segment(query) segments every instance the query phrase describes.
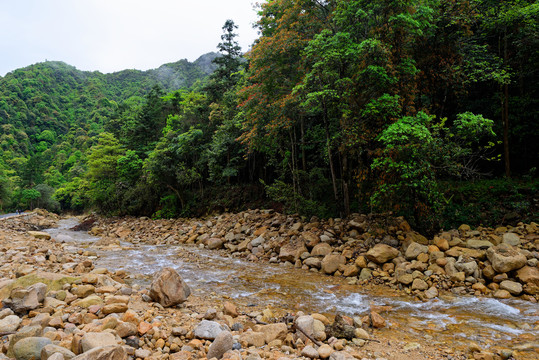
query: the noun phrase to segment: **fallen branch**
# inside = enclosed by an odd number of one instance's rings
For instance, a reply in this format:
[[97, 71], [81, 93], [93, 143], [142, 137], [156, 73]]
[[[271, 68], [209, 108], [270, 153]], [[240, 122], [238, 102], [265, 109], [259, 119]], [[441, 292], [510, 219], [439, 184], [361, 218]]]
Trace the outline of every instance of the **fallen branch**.
[[318, 346], [324, 345], [323, 344], [323, 343], [317, 340], [309, 334], [307, 333], [300, 327], [295, 324], [293, 324], [292, 327], [297, 330], [301, 332], [303, 334], [310, 340], [315, 344]]

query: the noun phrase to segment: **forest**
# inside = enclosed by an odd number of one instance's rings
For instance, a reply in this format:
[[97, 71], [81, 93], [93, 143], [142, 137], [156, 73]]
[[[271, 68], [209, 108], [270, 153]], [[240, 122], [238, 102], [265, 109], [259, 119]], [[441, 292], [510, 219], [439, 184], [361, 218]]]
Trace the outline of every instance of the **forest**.
[[309, 217], [345, 217], [354, 212], [402, 215], [420, 231], [432, 232], [462, 223], [487, 225], [538, 220], [539, 98], [539, 4], [533, 1], [453, 0], [270, 0], [259, 5], [258, 38], [245, 54], [238, 44], [234, 20], [225, 21], [216, 53], [206, 54], [193, 63], [184, 60], [149, 71], [128, 70], [111, 74], [81, 71], [61, 62], [46, 62], [15, 70], [0, 79], [0, 211], [40, 207], [59, 212], [98, 212], [109, 216], [124, 215], [170, 218], [265, 207]]

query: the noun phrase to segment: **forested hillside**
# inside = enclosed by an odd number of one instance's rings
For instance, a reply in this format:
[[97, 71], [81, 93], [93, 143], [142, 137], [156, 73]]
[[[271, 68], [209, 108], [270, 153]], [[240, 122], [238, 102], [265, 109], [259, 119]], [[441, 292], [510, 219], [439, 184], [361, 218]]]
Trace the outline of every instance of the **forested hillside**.
[[[243, 55], [237, 43], [234, 22], [226, 22], [212, 70], [181, 61], [145, 73], [131, 70], [108, 75], [81, 72], [63, 63], [43, 63], [12, 72], [0, 80], [0, 118], [2, 124], [0, 178], [2, 207], [40, 206], [77, 211], [93, 209], [108, 214], [126, 214], [170, 217], [252, 206], [271, 206], [308, 216], [345, 216], [352, 212], [391, 212], [403, 215], [425, 232], [460, 222], [493, 224], [522, 219], [537, 220], [537, 160], [539, 156], [539, 5], [531, 1], [435, 0], [429, 1], [342, 1], [273, 0], [260, 5], [259, 36], [250, 52]], [[204, 81], [196, 81], [215, 69]], [[197, 62], [208, 64], [207, 57]]]

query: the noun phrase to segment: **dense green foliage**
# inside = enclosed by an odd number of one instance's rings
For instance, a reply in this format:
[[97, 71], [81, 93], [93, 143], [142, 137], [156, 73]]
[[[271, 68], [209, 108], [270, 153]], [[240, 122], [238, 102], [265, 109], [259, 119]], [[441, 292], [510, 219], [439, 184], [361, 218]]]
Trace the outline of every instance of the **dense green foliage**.
[[[538, 29], [539, 5], [530, 1], [382, 0], [310, 1], [272, 0], [260, 5], [259, 36], [250, 52], [243, 56], [236, 40], [236, 26], [230, 19], [223, 25], [218, 57], [204, 58], [192, 64], [183, 61], [146, 72], [127, 70], [116, 74], [84, 73], [62, 63], [45, 63], [18, 70], [0, 79], [1, 158], [0, 163], [0, 207], [38, 206], [77, 211], [92, 209], [108, 214], [127, 214], [170, 217], [265, 203], [281, 210], [319, 216], [345, 216], [356, 210], [401, 213], [422, 230], [428, 231], [466, 221], [494, 223], [521, 218], [533, 219], [537, 214], [535, 169], [539, 152]], [[481, 197], [492, 200], [494, 196], [508, 201], [489, 208], [482, 205]], [[515, 174], [525, 180], [510, 180]]]

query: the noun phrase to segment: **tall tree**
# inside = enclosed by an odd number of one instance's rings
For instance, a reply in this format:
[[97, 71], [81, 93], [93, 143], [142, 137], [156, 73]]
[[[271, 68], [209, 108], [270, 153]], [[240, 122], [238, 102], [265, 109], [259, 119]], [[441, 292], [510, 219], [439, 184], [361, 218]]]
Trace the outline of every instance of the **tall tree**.
[[233, 89], [240, 76], [239, 72], [242, 64], [242, 54], [240, 45], [236, 40], [237, 35], [235, 31], [238, 27], [233, 20], [228, 19], [222, 27], [223, 33], [221, 37], [222, 42], [219, 43], [217, 47], [221, 55], [213, 60], [212, 62], [218, 66], [216, 70], [210, 75], [208, 83], [205, 88], [211, 102], [219, 101], [227, 91]]

